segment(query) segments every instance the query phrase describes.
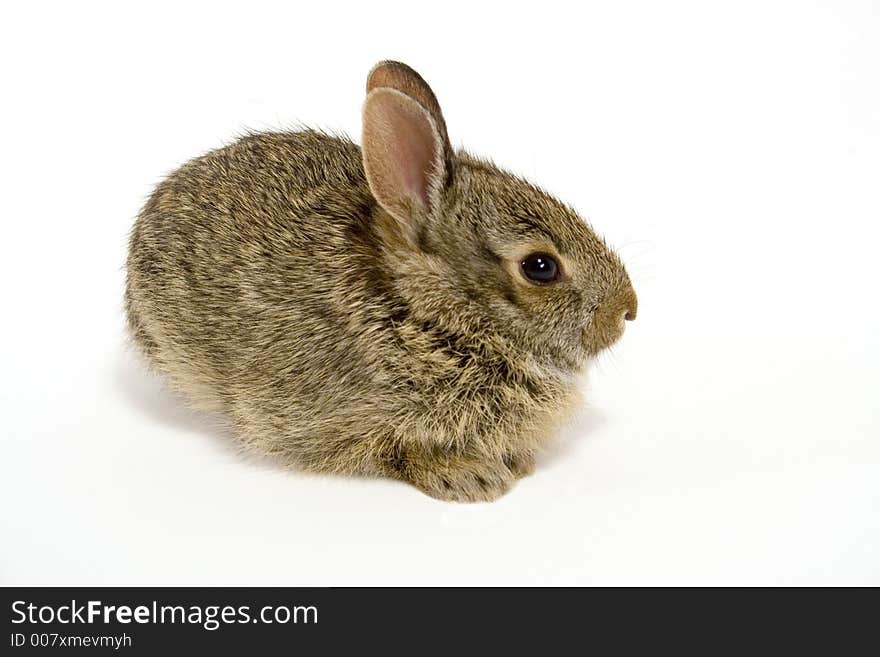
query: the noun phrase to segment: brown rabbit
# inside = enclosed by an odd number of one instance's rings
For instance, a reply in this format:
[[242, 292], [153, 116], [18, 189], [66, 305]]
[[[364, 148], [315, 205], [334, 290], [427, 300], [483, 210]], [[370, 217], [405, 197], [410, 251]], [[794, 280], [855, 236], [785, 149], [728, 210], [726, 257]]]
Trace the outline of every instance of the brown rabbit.
[[256, 134], [188, 162], [158, 186], [133, 226], [127, 268], [126, 310], [132, 335], [151, 363], [197, 405], [224, 412], [245, 444], [311, 471], [389, 476], [408, 481], [433, 497], [461, 501], [493, 500], [534, 467], [534, 456], [578, 399], [576, 379], [591, 357], [617, 340], [636, 313], [636, 296], [621, 261], [573, 210], [523, 180], [464, 152], [453, 152], [438, 102], [426, 82], [407, 65], [391, 61], [379, 63], [368, 76], [361, 149], [348, 140], [311, 131]]

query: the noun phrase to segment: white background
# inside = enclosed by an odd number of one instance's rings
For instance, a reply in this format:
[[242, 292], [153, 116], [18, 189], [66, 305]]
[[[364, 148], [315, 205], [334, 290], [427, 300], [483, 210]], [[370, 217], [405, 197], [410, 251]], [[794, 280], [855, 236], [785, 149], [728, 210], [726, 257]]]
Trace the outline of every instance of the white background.
[[[869, 2], [603, 3], [381, 3], [374, 0], [339, 7], [329, 3], [108, 3], [6, 4], [0, 12], [2, 236], [2, 411], [0, 584], [354, 585], [377, 584], [880, 584], [880, 313], [877, 302], [880, 205], [880, 7]], [[358, 136], [365, 74], [384, 57], [405, 60], [427, 77], [442, 102], [452, 140], [536, 181], [577, 208], [621, 250], [640, 296], [640, 315], [620, 344], [600, 359], [589, 383], [589, 404], [540, 462], [537, 472], [495, 504], [456, 505], [437, 502], [398, 482], [306, 476], [238, 455], [232, 438], [211, 419], [188, 412], [125, 349], [121, 298], [127, 231], [154, 184], [186, 159], [227, 142], [245, 130], [310, 124]]]

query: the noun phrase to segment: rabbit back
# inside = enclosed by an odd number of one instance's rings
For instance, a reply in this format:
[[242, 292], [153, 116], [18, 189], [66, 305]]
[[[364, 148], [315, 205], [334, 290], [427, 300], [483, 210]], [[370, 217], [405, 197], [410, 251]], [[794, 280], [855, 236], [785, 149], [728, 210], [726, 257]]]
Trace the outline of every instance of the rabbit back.
[[357, 379], [348, 324], [347, 294], [364, 277], [354, 274], [375, 249], [368, 223], [373, 202], [363, 174], [359, 147], [346, 140], [311, 131], [253, 135], [189, 162], [160, 184], [138, 217], [131, 236], [127, 270], [126, 307], [131, 335], [150, 361], [198, 406], [234, 414], [242, 399], [272, 399], [278, 388], [295, 381], [298, 394], [324, 400], [326, 392], [318, 382], [348, 376], [350, 385]]

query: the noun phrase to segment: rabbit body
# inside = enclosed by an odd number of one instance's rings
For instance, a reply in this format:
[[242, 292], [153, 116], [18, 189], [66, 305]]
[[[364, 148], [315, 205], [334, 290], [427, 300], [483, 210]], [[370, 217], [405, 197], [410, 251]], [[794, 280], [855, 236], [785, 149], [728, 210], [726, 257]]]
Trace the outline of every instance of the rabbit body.
[[[137, 219], [131, 235], [127, 267], [126, 310], [131, 335], [150, 363], [196, 405], [228, 416], [243, 444], [310, 471], [387, 476], [404, 480], [437, 498], [462, 501], [493, 500], [534, 467], [534, 455], [578, 401], [577, 376], [591, 355], [619, 337], [622, 316], [634, 312], [635, 296], [620, 262], [572, 211], [523, 181], [465, 153], [451, 151], [436, 101], [422, 79], [404, 65], [389, 62], [365, 107], [364, 151], [348, 140], [313, 131], [255, 134], [188, 162], [159, 185]], [[576, 294], [549, 290], [522, 280], [516, 270], [520, 245], [548, 250], [558, 247], [560, 263], [590, 262], [590, 285]], [[535, 336], [533, 311], [550, 308], [570, 316], [543, 336]], [[416, 138], [405, 128], [400, 146], [386, 133], [399, 122], [414, 121]], [[366, 133], [379, 120], [378, 137]]]

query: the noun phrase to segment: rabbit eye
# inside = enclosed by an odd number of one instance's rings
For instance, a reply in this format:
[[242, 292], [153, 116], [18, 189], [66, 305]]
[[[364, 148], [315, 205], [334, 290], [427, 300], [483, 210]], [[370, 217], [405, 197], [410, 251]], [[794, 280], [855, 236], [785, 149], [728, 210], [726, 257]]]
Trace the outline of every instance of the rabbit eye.
[[525, 277], [531, 281], [536, 283], [543, 284], [554, 282], [559, 277], [559, 267], [555, 259], [546, 253], [533, 253], [526, 257], [521, 263], [521, 269]]

